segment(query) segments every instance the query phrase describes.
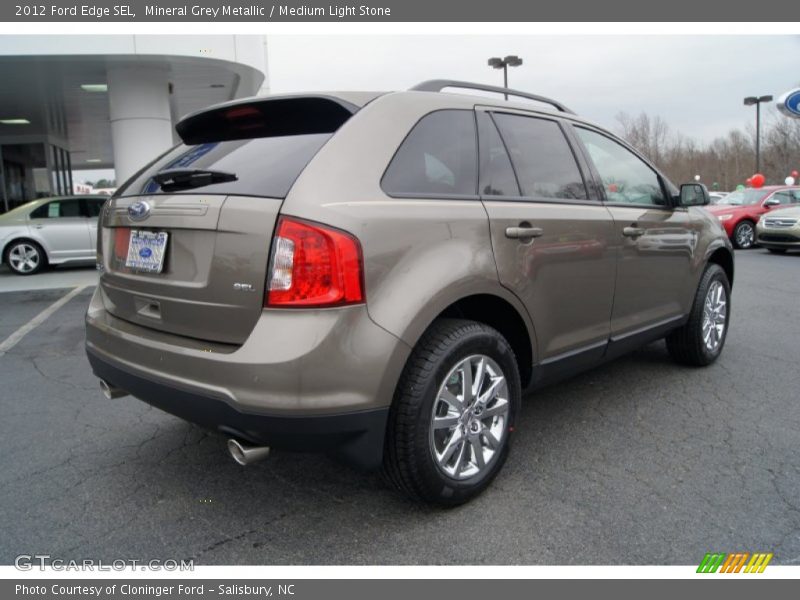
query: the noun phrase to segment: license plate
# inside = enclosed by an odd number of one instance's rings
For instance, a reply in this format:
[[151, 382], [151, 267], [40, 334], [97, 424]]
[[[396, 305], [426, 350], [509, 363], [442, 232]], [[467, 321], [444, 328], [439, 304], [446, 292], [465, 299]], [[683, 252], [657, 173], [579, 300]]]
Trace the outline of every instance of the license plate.
[[162, 271], [168, 236], [167, 232], [157, 232], [137, 230], [131, 230], [127, 256], [125, 266], [134, 270], [152, 273], [158, 273]]

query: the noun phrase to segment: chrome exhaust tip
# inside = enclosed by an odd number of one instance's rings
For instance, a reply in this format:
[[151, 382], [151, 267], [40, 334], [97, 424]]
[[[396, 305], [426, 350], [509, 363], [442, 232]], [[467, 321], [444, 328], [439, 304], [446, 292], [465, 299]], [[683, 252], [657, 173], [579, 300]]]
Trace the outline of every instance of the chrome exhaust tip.
[[230, 438], [227, 443], [228, 450], [232, 458], [239, 464], [245, 466], [267, 458], [270, 452], [270, 447], [264, 446], [253, 446], [239, 442], [237, 439]]
[[113, 399], [123, 397], [128, 395], [128, 392], [120, 388], [113, 386], [104, 380], [100, 379], [100, 385], [101, 389], [104, 395], [107, 399]]

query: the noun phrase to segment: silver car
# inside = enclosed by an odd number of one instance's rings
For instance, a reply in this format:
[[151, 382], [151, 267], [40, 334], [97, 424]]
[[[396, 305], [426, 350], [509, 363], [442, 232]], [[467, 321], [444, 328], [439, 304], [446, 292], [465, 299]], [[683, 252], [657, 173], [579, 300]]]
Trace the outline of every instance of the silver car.
[[94, 262], [96, 255], [97, 221], [103, 204], [108, 198], [104, 196], [80, 196], [76, 197], [59, 197], [38, 199], [16, 208], [0, 216], [0, 256], [13, 272], [20, 275], [30, 275], [38, 272], [47, 265], [84, 262]]
[[756, 228], [757, 243], [766, 248], [769, 252], [779, 254], [784, 253], [788, 250], [800, 250], [800, 206], [796, 206], [771, 211], [761, 216]]

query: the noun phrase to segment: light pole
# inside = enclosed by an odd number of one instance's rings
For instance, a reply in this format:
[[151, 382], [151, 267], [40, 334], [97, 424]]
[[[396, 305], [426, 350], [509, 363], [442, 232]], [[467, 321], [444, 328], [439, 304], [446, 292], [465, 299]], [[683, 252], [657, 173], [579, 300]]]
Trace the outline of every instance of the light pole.
[[774, 99], [772, 95], [765, 95], [759, 97], [753, 96], [744, 98], [744, 105], [749, 106], [756, 105], [756, 140], [755, 144], [756, 152], [756, 167], [755, 172], [760, 173], [760, 104], [766, 102], [770, 102]]
[[[515, 55], [510, 55], [503, 58], [495, 57], [488, 59], [488, 65], [495, 69], [503, 69], [503, 74], [504, 88], [508, 88], [508, 67], [516, 67], [523, 64], [523, 59]], [[508, 98], [508, 94], [504, 94], [506, 101]]]

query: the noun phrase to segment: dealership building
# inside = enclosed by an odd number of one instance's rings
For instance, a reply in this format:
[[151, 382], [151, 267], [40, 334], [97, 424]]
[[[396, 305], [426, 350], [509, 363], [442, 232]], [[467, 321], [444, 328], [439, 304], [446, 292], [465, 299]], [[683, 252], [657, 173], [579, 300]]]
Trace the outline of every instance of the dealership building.
[[140, 35], [0, 36], [0, 164], [0, 213], [32, 199], [74, 193], [73, 171], [113, 169], [119, 183], [176, 142], [173, 125], [184, 115], [219, 102], [264, 93], [268, 90], [266, 36], [225, 35], [203, 36], [160, 36]]

